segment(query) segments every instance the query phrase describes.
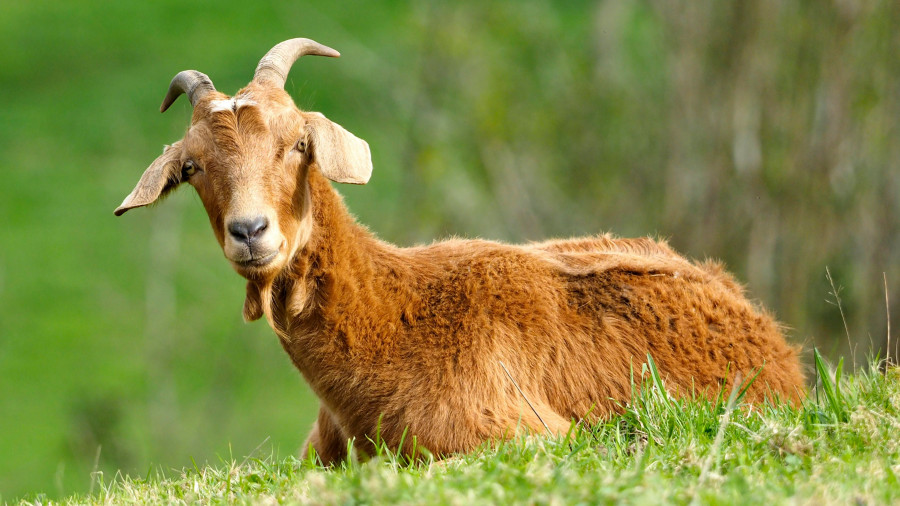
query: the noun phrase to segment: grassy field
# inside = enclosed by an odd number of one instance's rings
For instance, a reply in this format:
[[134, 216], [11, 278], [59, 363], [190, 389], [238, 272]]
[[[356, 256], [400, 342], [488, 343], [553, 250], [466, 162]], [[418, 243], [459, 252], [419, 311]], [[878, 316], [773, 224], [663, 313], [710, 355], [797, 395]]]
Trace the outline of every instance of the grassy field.
[[[869, 370], [842, 378], [841, 366], [829, 370], [817, 355], [817, 385], [802, 406], [778, 404], [755, 407], [741, 404], [738, 389], [714, 401], [672, 399], [666, 395], [664, 384], [652, 366], [644, 369], [644, 382], [622, 414], [596, 427], [574, 426], [564, 438], [526, 435], [446, 460], [408, 462], [383, 448], [379, 455], [362, 464], [348, 462], [336, 469], [325, 470], [312, 458], [281, 457], [277, 455], [223, 458], [219, 466], [189, 468], [178, 471], [150, 471], [146, 477], [93, 475], [90, 494], [63, 498], [62, 503], [114, 504], [129, 503], [189, 504], [201, 502], [352, 504], [596, 504], [600, 503], [805, 504], [888, 504], [900, 501], [900, 367], [881, 372], [874, 362]], [[44, 502], [39, 495], [25, 500]]]

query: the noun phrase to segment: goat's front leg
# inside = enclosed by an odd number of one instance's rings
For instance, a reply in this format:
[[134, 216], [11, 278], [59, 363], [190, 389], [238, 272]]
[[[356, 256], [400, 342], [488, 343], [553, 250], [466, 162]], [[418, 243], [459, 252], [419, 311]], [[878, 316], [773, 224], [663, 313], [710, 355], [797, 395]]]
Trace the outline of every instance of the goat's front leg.
[[318, 418], [313, 427], [303, 447], [306, 451], [310, 451], [310, 448], [314, 449], [323, 465], [329, 467], [338, 464], [347, 458], [347, 443], [348, 439], [343, 433], [335, 422], [330, 413], [324, 406], [321, 405]]

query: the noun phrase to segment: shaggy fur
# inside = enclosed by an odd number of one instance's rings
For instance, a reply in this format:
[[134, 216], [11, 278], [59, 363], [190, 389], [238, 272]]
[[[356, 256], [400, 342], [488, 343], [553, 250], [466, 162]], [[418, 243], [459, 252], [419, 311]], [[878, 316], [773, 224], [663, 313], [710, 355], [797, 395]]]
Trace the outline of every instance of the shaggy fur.
[[[149, 203], [185, 179], [196, 188], [208, 212], [215, 235], [235, 269], [248, 280], [244, 314], [249, 321], [265, 315], [287, 353], [322, 402], [319, 415], [308, 441], [327, 465], [345, 459], [348, 438], [362, 454], [370, 453], [375, 434], [396, 450], [404, 437], [440, 455], [469, 451], [485, 441], [508, 436], [522, 427], [534, 431], [566, 432], [572, 420], [598, 420], [616, 411], [632, 394], [632, 375], [651, 354], [673, 395], [713, 396], [730, 387], [738, 373], [746, 379], [762, 369], [747, 395], [752, 403], [775, 397], [797, 401], [803, 385], [796, 350], [787, 344], [771, 315], [747, 301], [740, 286], [716, 262], [690, 263], [659, 241], [602, 236], [519, 245], [457, 239], [404, 249], [380, 241], [354, 220], [327, 179], [365, 181], [368, 146], [322, 116], [297, 110], [286, 92], [255, 81], [237, 94], [246, 106], [229, 109], [220, 105], [230, 98], [216, 91], [196, 103], [190, 131], [155, 162], [116, 213]], [[255, 215], [268, 216], [271, 223], [259, 243], [229, 239], [229, 222]], [[178, 174], [188, 161], [202, 169], [189, 177]], [[508, 378], [501, 361], [529, 400], [530, 407]], [[259, 261], [271, 249], [274, 260]]]
[[469, 450], [488, 439], [512, 433], [519, 423], [539, 432], [544, 429], [498, 364], [502, 361], [552, 432], [566, 432], [572, 419], [606, 416], [630, 398], [632, 370], [639, 371], [649, 351], [674, 393], [715, 395], [740, 371], [745, 378], [764, 365], [748, 396], [755, 403], [772, 394], [796, 400], [802, 384], [795, 350], [786, 345], [773, 319], [747, 302], [739, 286], [714, 263], [695, 265], [674, 254], [666, 245], [648, 239], [624, 240], [607, 236], [515, 246], [485, 241], [453, 240], [405, 250], [379, 241], [353, 221], [329, 184], [314, 171], [309, 176], [315, 218], [311, 241], [295, 258], [289, 273], [276, 279], [273, 301], [275, 328], [286, 351], [322, 401], [320, 417], [309, 440], [326, 462], [344, 458], [347, 437], [360, 443], [373, 436], [380, 419], [381, 439], [396, 447], [406, 427], [420, 444], [440, 454]]

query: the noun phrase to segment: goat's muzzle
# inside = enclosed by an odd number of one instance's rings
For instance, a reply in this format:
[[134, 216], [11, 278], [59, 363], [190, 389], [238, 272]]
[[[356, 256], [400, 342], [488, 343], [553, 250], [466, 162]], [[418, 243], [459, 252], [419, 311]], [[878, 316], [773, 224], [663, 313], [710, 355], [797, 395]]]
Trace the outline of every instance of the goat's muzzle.
[[232, 237], [239, 241], [246, 242], [250, 244], [268, 228], [268, 219], [264, 216], [259, 216], [255, 218], [244, 220], [233, 220], [228, 226], [228, 230]]
[[247, 274], [267, 268], [280, 254], [283, 243], [283, 239], [276, 223], [271, 222], [264, 214], [248, 218], [236, 218], [228, 221], [226, 225], [227, 234], [224, 250], [227, 258], [232, 261], [242, 274]]

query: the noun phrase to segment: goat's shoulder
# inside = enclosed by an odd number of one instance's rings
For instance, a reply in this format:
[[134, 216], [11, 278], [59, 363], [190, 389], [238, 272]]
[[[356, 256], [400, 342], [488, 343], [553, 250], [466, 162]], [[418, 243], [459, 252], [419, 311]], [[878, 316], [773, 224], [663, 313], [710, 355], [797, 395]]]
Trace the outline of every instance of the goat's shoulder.
[[543, 259], [528, 248], [490, 240], [450, 238], [427, 245], [403, 249], [403, 258], [412, 265], [418, 266], [421, 274], [427, 277], [440, 273], [453, 273], [469, 277], [474, 276], [501, 276], [510, 275], [515, 272], [531, 271], [547, 269]]

